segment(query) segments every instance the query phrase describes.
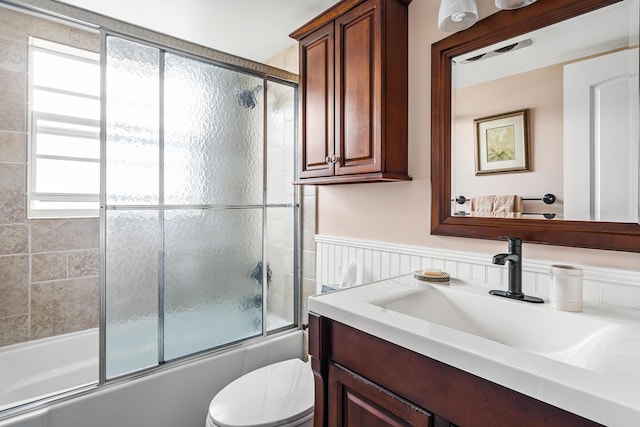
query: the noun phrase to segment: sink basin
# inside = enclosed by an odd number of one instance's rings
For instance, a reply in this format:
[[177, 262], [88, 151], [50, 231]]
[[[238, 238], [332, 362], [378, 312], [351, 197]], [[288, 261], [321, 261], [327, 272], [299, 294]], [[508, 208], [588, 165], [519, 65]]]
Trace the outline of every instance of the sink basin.
[[602, 374], [640, 377], [640, 333], [637, 328], [626, 326], [620, 326], [615, 328], [600, 331], [594, 336], [571, 349], [555, 354], [549, 354], [545, 356], [589, 370]]
[[[573, 313], [564, 312], [552, 309], [547, 305], [534, 305], [524, 302], [499, 298], [487, 294], [463, 292], [452, 287], [435, 285], [416, 288], [396, 295], [369, 302], [382, 308], [516, 348], [582, 367], [601, 364], [592, 356], [595, 349], [600, 348], [600, 343], [612, 339], [614, 332], [621, 334], [616, 342], [622, 342], [629, 337], [629, 333], [616, 332], [622, 327], [618, 324]], [[619, 352], [627, 355], [640, 354], [640, 340], [635, 340], [635, 350]], [[635, 358], [636, 370], [640, 363], [637, 356]]]

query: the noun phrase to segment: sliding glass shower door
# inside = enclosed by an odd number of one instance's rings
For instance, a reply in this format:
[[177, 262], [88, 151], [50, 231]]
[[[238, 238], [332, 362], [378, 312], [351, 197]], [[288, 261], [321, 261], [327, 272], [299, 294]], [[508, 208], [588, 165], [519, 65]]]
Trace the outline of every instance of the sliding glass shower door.
[[292, 186], [295, 125], [295, 86], [135, 41], [108, 35], [105, 42], [105, 129], [102, 218], [104, 226], [104, 298], [106, 363], [105, 378], [112, 378], [167, 361], [261, 335], [275, 329], [296, 324], [295, 241], [296, 196]]

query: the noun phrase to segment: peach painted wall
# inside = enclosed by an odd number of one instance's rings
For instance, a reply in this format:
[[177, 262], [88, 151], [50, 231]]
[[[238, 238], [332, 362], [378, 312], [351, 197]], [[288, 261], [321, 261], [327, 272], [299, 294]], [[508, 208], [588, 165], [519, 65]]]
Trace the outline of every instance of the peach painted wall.
[[[452, 181], [452, 194], [469, 197], [489, 194], [517, 194], [526, 198], [537, 197], [550, 193], [557, 197], [557, 202], [551, 206], [538, 201], [525, 202], [525, 212], [548, 212], [561, 213], [563, 196], [563, 69], [562, 65], [556, 65], [458, 89], [454, 97], [454, 119], [452, 145], [452, 155], [456, 160]], [[503, 174], [475, 175], [475, 136], [474, 119], [502, 114], [529, 108], [531, 171]], [[469, 212], [469, 204], [463, 207]], [[538, 215], [532, 218], [541, 219]], [[457, 204], [456, 211], [461, 207]]]
[[[507, 249], [504, 242], [430, 235], [430, 200], [431, 196], [430, 167], [430, 45], [449, 34], [437, 30], [438, 0], [414, 0], [409, 7], [409, 171], [414, 181], [403, 183], [377, 183], [328, 186], [318, 186], [318, 221], [317, 230], [319, 234], [448, 249], [470, 251], [491, 255]], [[640, 253], [631, 253], [525, 244], [524, 255], [531, 259], [638, 270], [640, 266]], [[496, 11], [492, 0], [477, 0], [481, 18]]]

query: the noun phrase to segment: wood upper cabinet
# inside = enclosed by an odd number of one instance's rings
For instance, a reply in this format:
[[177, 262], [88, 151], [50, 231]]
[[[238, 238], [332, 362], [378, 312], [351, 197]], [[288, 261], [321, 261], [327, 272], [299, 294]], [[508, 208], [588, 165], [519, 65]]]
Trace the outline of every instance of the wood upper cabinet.
[[407, 123], [408, 5], [411, 0], [344, 0], [292, 34], [299, 41], [300, 57], [300, 135], [298, 183], [322, 184], [356, 182], [410, 180], [407, 171], [408, 156], [407, 151], [408, 134]]
[[334, 174], [335, 165], [330, 160], [334, 153], [334, 39], [333, 22], [321, 27], [300, 41], [300, 64], [301, 86], [300, 95], [301, 103], [300, 108], [302, 133], [300, 139], [302, 145], [298, 147], [299, 151], [300, 178], [310, 178], [330, 176]]

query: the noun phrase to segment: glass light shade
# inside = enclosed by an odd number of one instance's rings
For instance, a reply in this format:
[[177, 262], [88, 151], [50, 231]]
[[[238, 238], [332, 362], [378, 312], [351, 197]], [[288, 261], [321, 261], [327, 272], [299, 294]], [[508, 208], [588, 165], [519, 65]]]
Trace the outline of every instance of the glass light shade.
[[438, 19], [438, 26], [440, 30], [450, 32], [460, 31], [470, 27], [478, 20], [478, 10], [475, 0], [441, 0]]
[[495, 0], [495, 4], [497, 8], [502, 9], [516, 9], [521, 8], [527, 6], [536, 2], [538, 0]]

